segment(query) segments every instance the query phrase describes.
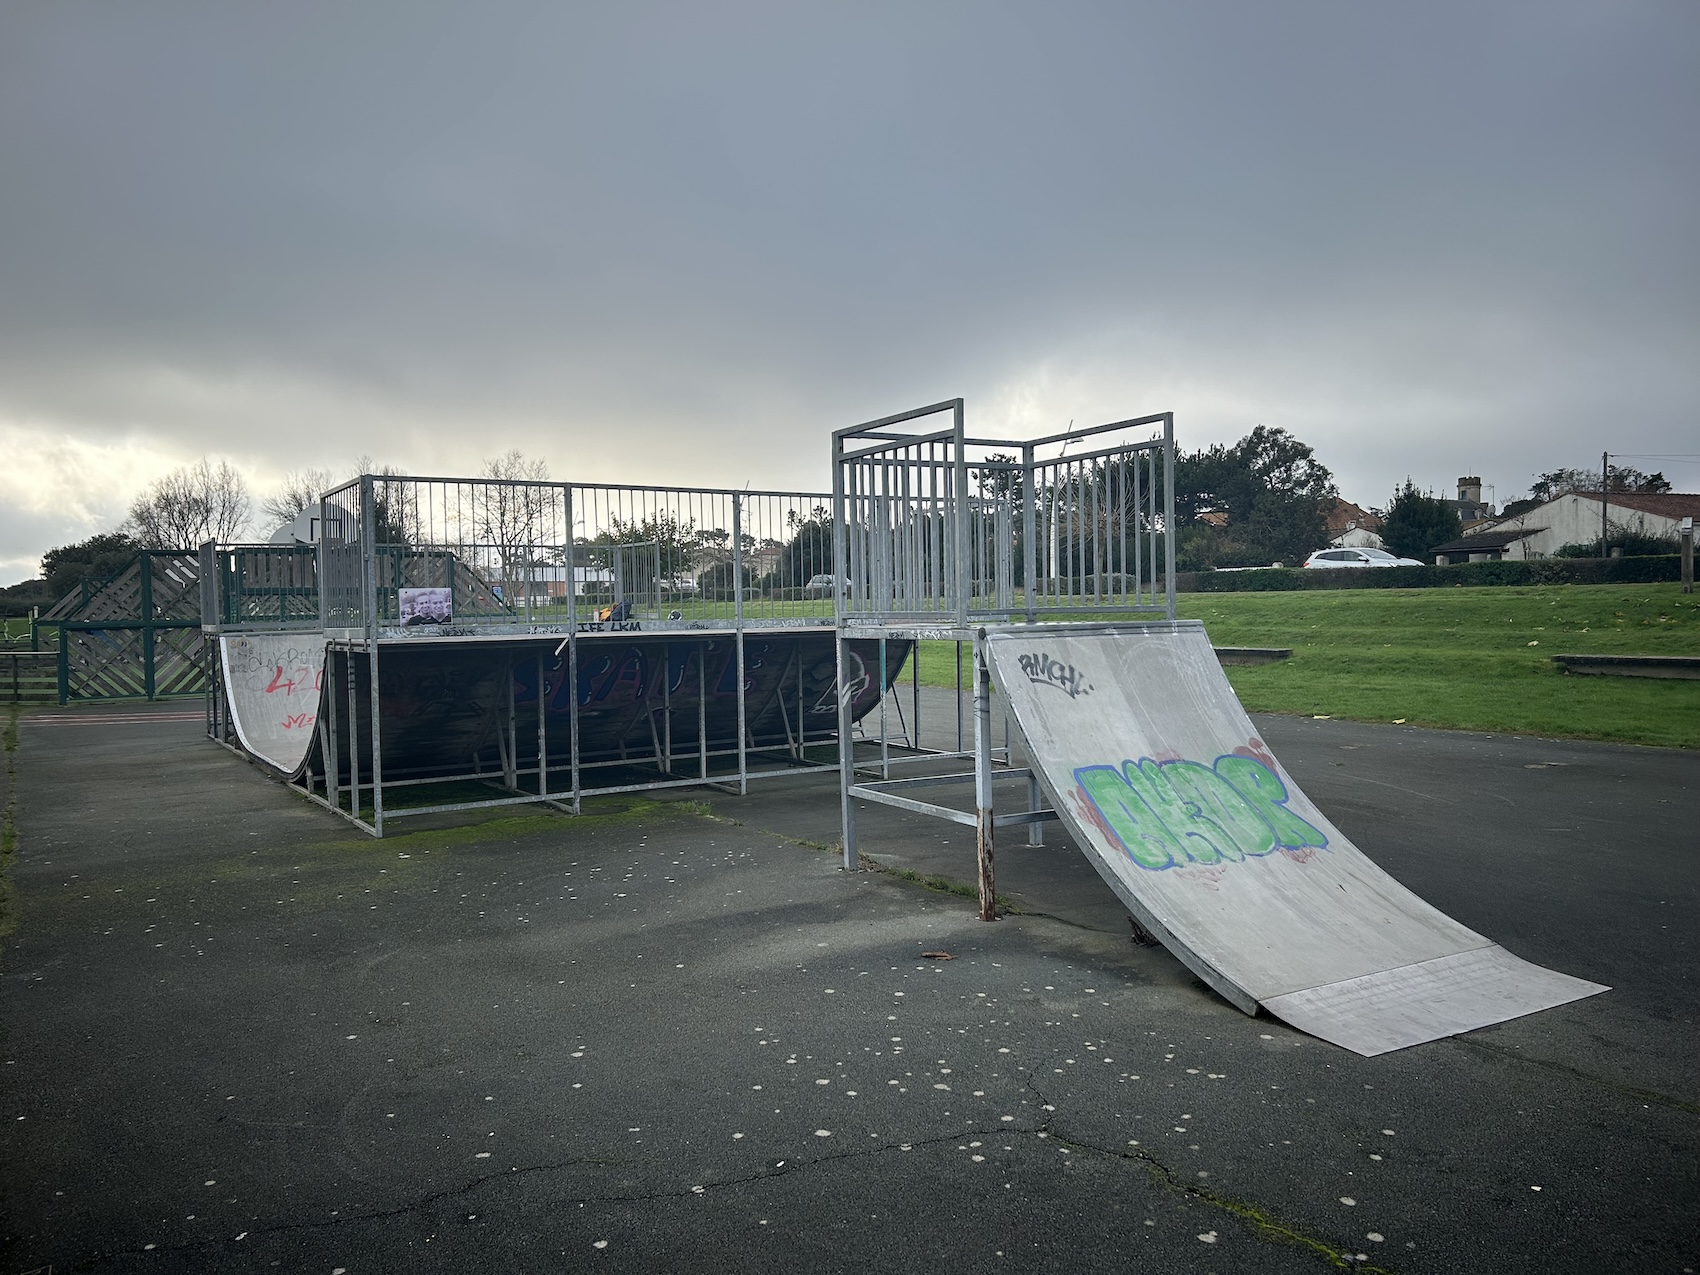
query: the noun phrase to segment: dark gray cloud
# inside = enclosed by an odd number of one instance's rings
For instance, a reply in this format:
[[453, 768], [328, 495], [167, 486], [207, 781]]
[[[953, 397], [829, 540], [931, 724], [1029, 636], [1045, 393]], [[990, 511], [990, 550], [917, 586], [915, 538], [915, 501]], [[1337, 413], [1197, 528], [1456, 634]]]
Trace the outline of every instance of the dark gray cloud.
[[[372, 455], [418, 471], [464, 471], [512, 445], [547, 457], [557, 477], [824, 487], [830, 428], [960, 392], [986, 433], [1174, 408], [1186, 445], [1233, 439], [1258, 422], [1285, 426], [1313, 444], [1355, 500], [1378, 504], [1406, 474], [1427, 486], [1478, 472], [1508, 498], [1538, 470], [1582, 463], [1605, 447], [1643, 454], [1700, 453], [1695, 207], [1700, 206], [1700, 9], [1666, 5], [624, 5], [9, 6], [0, 17], [0, 435], [17, 464], [0, 505], [0, 578], [17, 578], [47, 545], [99, 527], [152, 475], [212, 450], [242, 465], [260, 487], [285, 470]], [[1700, 464], [1664, 465], [1681, 487], [1700, 490]]]

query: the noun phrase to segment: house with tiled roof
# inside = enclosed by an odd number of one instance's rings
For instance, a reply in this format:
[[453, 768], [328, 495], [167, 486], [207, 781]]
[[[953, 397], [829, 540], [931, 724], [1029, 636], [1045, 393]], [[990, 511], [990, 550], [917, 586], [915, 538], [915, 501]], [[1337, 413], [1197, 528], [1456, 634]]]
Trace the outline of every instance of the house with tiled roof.
[[1379, 533], [1383, 520], [1372, 511], [1366, 510], [1347, 500], [1337, 498], [1323, 509], [1330, 546], [1336, 548], [1385, 548]]
[[1480, 529], [1432, 550], [1436, 564], [1499, 559], [1534, 559], [1552, 557], [1563, 545], [1599, 543], [1604, 516], [1608, 539], [1631, 535], [1675, 541], [1683, 517], [1700, 518], [1700, 493], [1568, 492], [1516, 516], [1481, 525]]

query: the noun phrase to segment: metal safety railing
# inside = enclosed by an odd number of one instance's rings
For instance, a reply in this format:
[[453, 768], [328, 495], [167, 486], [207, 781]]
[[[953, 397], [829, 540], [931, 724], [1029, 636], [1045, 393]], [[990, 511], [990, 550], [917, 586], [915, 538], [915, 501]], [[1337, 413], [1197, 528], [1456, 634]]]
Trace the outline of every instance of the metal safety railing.
[[[842, 678], [849, 635], [886, 641], [903, 636], [955, 640], [957, 660], [957, 717], [962, 722], [962, 648], [972, 645], [973, 740], [970, 748], [958, 728], [955, 750], [927, 750], [917, 737], [895, 756], [882, 717], [878, 749], [840, 748], [842, 844], [846, 871], [858, 864], [857, 804], [866, 802], [975, 827], [981, 919], [996, 916], [993, 841], [998, 827], [1025, 827], [1029, 846], [1041, 844], [1040, 828], [1057, 813], [1044, 807], [1035, 770], [1014, 765], [1007, 715], [1002, 747], [996, 743], [986, 636], [999, 625], [1042, 620], [1083, 620], [1111, 624], [1175, 617], [1174, 417], [1161, 412], [1029, 440], [980, 439], [967, 433], [963, 399], [953, 399], [837, 431], [832, 440], [835, 588]], [[1025, 809], [1000, 815], [993, 809], [996, 782], [1025, 781]], [[973, 810], [932, 798], [970, 784]], [[971, 772], [939, 773], [934, 762], [972, 758]], [[919, 776], [893, 777], [899, 762], [926, 767]], [[840, 712], [840, 738], [850, 739], [849, 714]]]
[[1166, 412], [1023, 441], [972, 438], [966, 432], [962, 399], [955, 399], [841, 430], [833, 435], [836, 588], [840, 620], [870, 624], [953, 623], [961, 627], [979, 619], [1038, 618], [1043, 614], [1114, 611], [1174, 615], [1173, 415]]
[[687, 627], [831, 622], [831, 497], [823, 493], [365, 475], [324, 494], [314, 526], [316, 543], [297, 546], [203, 546], [201, 611], [208, 627], [320, 628], [345, 634], [404, 630], [444, 624], [481, 631], [631, 619]]

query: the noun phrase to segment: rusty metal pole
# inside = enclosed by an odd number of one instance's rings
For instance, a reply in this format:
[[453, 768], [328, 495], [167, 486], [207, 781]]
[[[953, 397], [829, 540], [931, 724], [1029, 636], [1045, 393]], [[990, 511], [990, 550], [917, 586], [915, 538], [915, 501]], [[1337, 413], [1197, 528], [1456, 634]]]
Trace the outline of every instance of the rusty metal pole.
[[984, 653], [985, 629], [975, 629], [973, 648], [973, 686], [975, 765], [975, 790], [979, 900], [981, 921], [996, 920], [994, 856], [994, 806], [992, 790], [992, 770], [991, 685], [988, 665]]

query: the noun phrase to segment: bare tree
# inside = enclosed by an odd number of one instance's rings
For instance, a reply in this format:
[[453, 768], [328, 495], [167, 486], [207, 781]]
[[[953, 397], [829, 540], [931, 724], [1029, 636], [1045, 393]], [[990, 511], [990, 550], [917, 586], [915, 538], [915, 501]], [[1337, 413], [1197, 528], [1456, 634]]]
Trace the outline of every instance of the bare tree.
[[548, 465], [542, 458], [527, 458], [519, 449], [510, 449], [505, 455], [484, 461], [482, 477], [493, 481], [479, 486], [476, 507], [478, 537], [496, 553], [504, 598], [512, 605], [518, 591], [515, 586], [526, 580], [532, 567], [539, 565], [542, 555], [538, 542], [545, 511], [550, 498], [548, 489], [538, 485], [548, 482]]
[[288, 525], [305, 509], [317, 503], [320, 496], [335, 484], [331, 471], [323, 468], [310, 468], [287, 473], [279, 486], [261, 504], [261, 512], [277, 526]]
[[215, 469], [205, 457], [196, 464], [180, 468], [157, 480], [131, 504], [129, 520], [137, 539], [144, 548], [177, 549], [194, 547], [209, 539], [227, 543], [237, 539], [249, 521], [250, 497], [241, 475], [223, 460]]

